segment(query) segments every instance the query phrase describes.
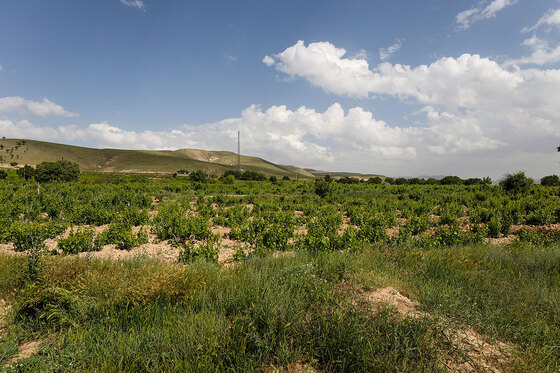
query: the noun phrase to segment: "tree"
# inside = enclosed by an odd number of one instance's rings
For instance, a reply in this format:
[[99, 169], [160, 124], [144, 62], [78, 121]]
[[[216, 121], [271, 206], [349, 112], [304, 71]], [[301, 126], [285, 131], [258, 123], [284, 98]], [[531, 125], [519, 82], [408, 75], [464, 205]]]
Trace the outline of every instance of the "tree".
[[39, 183], [50, 182], [66, 182], [77, 181], [80, 172], [78, 164], [73, 162], [59, 160], [61, 161], [49, 162], [43, 162], [36, 166], [35, 173], [35, 178]]
[[560, 184], [560, 178], [556, 175], [550, 175], [542, 178], [540, 183], [544, 186], [559, 186]]
[[525, 176], [524, 172], [518, 172], [514, 174], [506, 174], [502, 179], [499, 184], [505, 191], [514, 194], [527, 194], [530, 188], [533, 183], [533, 179], [529, 178]]
[[324, 198], [328, 196], [331, 193], [332, 189], [332, 183], [330, 183], [322, 179], [316, 179], [314, 188], [315, 192], [319, 197]]
[[269, 177], [269, 181], [272, 183], [276, 183], [277, 181], [277, 177], [273, 175]]
[[[343, 184], [356, 184], [360, 183], [360, 179], [354, 177], [350, 177], [346, 176], [347, 177], [343, 177], [337, 180], [338, 183]], [[329, 182], [328, 181], [325, 176], [325, 181]]]
[[459, 185], [463, 184], [463, 180], [457, 176], [446, 176], [440, 180], [440, 185]]
[[382, 179], [378, 176], [370, 178], [367, 180], [367, 184], [380, 184], [382, 183]]
[[192, 171], [189, 176], [189, 179], [193, 181], [203, 183], [207, 181], [208, 180], [208, 176], [204, 171], [200, 170], [194, 170], [196, 171]]
[[222, 177], [222, 182], [225, 184], [230, 184], [230, 185], [235, 183], [235, 177], [231, 174], [224, 177]]
[[0, 170], [0, 180], [6, 179], [7, 177], [7, 172], [4, 170]]
[[17, 175], [25, 180], [28, 180], [34, 177], [35, 177], [36, 169], [30, 166], [26, 165], [25, 166], [16, 170]]

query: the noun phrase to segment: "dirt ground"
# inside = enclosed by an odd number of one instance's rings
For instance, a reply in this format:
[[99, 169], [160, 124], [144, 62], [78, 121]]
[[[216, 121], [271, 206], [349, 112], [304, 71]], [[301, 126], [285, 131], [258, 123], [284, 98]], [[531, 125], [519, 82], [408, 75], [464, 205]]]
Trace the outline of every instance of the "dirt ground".
[[[470, 328], [457, 328], [453, 326], [448, 326], [444, 333], [455, 349], [465, 356], [459, 356], [459, 353], [454, 356], [449, 356], [445, 364], [446, 370], [450, 372], [475, 372], [479, 371], [499, 373], [504, 371], [503, 367], [507, 365], [508, 360], [511, 356], [511, 352], [513, 347], [502, 342], [483, 336]], [[392, 287], [387, 287], [363, 293], [364, 299], [371, 305], [374, 310], [378, 310], [387, 307], [393, 308], [400, 316], [417, 318], [431, 316], [418, 310], [419, 304], [403, 295], [396, 289]], [[446, 325], [453, 325], [445, 319], [441, 321]]]

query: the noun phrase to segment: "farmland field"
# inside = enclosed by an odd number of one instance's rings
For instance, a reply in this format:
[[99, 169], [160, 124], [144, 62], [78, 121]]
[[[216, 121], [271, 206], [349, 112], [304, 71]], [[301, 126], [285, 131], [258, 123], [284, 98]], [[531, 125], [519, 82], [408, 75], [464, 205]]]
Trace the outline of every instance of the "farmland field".
[[404, 185], [327, 183], [326, 192], [320, 193], [316, 181], [244, 181], [229, 179], [196, 182], [191, 179], [140, 175], [83, 174], [77, 183], [27, 183], [11, 174], [0, 184], [0, 367], [13, 372], [76, 371], [253, 371], [257, 372], [486, 371], [516, 372], [560, 370], [560, 187], [533, 186], [527, 194], [509, 194], [497, 185]]

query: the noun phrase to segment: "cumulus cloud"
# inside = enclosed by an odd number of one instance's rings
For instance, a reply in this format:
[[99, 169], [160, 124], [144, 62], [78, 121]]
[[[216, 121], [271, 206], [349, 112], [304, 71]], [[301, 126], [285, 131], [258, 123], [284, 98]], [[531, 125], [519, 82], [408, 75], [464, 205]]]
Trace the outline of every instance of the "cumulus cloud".
[[463, 30], [467, 29], [474, 23], [483, 20], [492, 18], [496, 16], [496, 13], [502, 10], [507, 7], [515, 4], [518, 0], [494, 0], [485, 7], [477, 7], [460, 12], [456, 16], [456, 21], [458, 25], [459, 29]]
[[554, 64], [555, 63], [560, 62], [560, 43], [558, 43], [554, 46], [550, 46], [548, 41], [537, 36], [536, 33], [543, 26], [549, 26], [545, 31], [550, 31], [551, 27], [560, 27], [560, 9], [555, 10], [551, 9], [544, 14], [534, 26], [522, 29], [521, 32], [524, 33], [531, 31], [535, 32], [532, 37], [525, 40], [522, 44], [524, 46], [531, 50], [531, 55], [506, 61], [506, 66], [531, 64], [540, 65]]
[[67, 111], [61, 106], [45, 98], [41, 102], [28, 100], [18, 96], [12, 96], [10, 97], [4, 97], [0, 98], [0, 113], [7, 113], [14, 112], [22, 114], [31, 113], [43, 117], [50, 116], [77, 117], [78, 114]]
[[530, 56], [520, 57], [522, 58], [508, 60], [505, 64], [509, 66], [516, 65], [523, 65], [528, 64], [545, 65], [560, 62], [560, 44], [554, 47], [551, 47], [548, 42], [534, 35], [530, 38], [525, 40], [522, 45], [529, 48], [532, 52]]
[[275, 60], [271, 57], [267, 55], [263, 58], [262, 62], [266, 65], [269, 66], [271, 66], [275, 64]]
[[[457, 111], [461, 108], [482, 108], [509, 105], [511, 99], [522, 100], [518, 93], [519, 88], [531, 84], [535, 79], [542, 83], [546, 80], [545, 75], [526, 71], [511, 72], [503, 68], [495, 61], [476, 55], [464, 54], [457, 58], [442, 58], [429, 65], [411, 66], [385, 62], [371, 68], [365, 59], [344, 58], [346, 51], [328, 42], [311, 43], [307, 47], [302, 40], [273, 57], [275, 61], [269, 65], [293, 77], [301, 77], [330, 93], [364, 98], [373, 95], [386, 95], [404, 99], [413, 98], [424, 105], [440, 105], [449, 111]], [[551, 104], [553, 99], [548, 99], [544, 104]]]
[[[401, 39], [397, 39], [395, 43], [387, 48], [381, 48], [379, 51], [380, 60], [385, 61], [387, 60], [402, 47], [402, 41]], [[359, 58], [362, 56], [357, 56], [355, 57]]]
[[302, 106], [296, 110], [290, 110], [285, 106], [273, 106], [264, 110], [254, 104], [244, 110], [239, 117], [201, 125], [185, 125], [166, 131], [147, 131], [139, 132], [125, 130], [107, 123], [94, 123], [84, 127], [73, 126], [47, 127], [36, 126], [25, 120], [17, 122], [8, 120], [0, 121], [0, 133], [8, 137], [63, 141], [85, 141], [96, 144], [100, 147], [109, 147], [135, 149], [175, 149], [179, 148], [234, 149], [238, 129], [242, 134], [244, 154], [258, 155], [279, 162], [296, 164], [306, 166], [321, 166], [332, 165], [338, 154], [353, 154], [357, 151], [367, 153], [371, 159], [410, 159], [415, 157], [416, 153], [409, 140], [410, 135], [406, 130], [389, 127], [385, 122], [374, 119], [371, 113], [359, 108], [352, 108], [346, 113], [339, 104], [334, 104], [322, 113]]
[[165, 131], [132, 131], [123, 129], [105, 122], [91, 124], [83, 128], [74, 125], [55, 127], [37, 126], [26, 120], [16, 122], [8, 120], [0, 121], [0, 133], [8, 137], [70, 142], [84, 142], [102, 147], [137, 149], [163, 149], [194, 148], [228, 150], [235, 150], [237, 131], [241, 131], [244, 154], [256, 155], [281, 164], [289, 163], [306, 167], [383, 172], [393, 174], [401, 168], [403, 172], [417, 172], [425, 157], [446, 155], [451, 156], [496, 149], [504, 145], [501, 141], [489, 138], [476, 121], [460, 115], [438, 111], [433, 107], [427, 106], [417, 114], [426, 117], [427, 123], [426, 127], [394, 127], [374, 118], [373, 114], [357, 106], [345, 111], [340, 104], [334, 103], [322, 113], [303, 106], [293, 111], [284, 106], [272, 106], [266, 109], [253, 105], [242, 111], [241, 116], [203, 125], [185, 125]]
[[143, 10], [145, 9], [145, 5], [143, 1], [141, 0], [120, 0], [124, 5], [137, 8]]
[[543, 26], [554, 27], [560, 27], [560, 9], [549, 9], [538, 21], [534, 26], [522, 29], [522, 32], [527, 32], [534, 31]]
[[0, 71], [2, 71], [4, 69], [2, 65], [0, 65]]
[[[371, 67], [365, 59], [345, 58], [346, 51], [327, 42], [308, 44], [300, 41], [284, 51], [273, 56], [270, 66], [293, 77], [300, 77], [330, 93], [355, 97], [367, 97], [388, 96], [397, 98], [405, 104], [412, 102], [424, 105], [424, 109], [414, 114], [422, 116], [422, 127], [401, 128], [401, 137], [406, 139], [406, 144], [415, 150], [419, 158], [428, 154], [464, 154], [476, 152], [499, 154], [502, 158], [513, 151], [535, 153], [547, 146], [554, 150], [554, 142], [560, 142], [560, 111], [557, 104], [560, 99], [560, 70], [522, 69], [518, 67], [512, 70], [490, 59], [478, 55], [464, 54], [456, 58], [450, 57], [438, 59], [429, 65], [411, 66], [385, 62]], [[547, 43], [535, 39], [526, 43], [540, 49], [547, 47]]]

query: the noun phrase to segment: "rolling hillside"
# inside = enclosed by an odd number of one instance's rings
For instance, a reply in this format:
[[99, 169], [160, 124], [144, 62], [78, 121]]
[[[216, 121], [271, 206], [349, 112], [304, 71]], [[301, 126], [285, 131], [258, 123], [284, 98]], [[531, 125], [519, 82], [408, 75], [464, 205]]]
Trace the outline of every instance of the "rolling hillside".
[[[100, 172], [162, 173], [170, 173], [181, 169], [194, 170], [199, 169], [211, 174], [217, 174], [236, 169], [237, 159], [237, 154], [225, 151], [210, 151], [194, 149], [164, 150], [157, 150], [153, 151], [141, 150], [97, 149], [32, 140], [12, 139], [0, 139], [0, 164], [5, 167], [12, 163], [35, 165], [44, 161], [67, 160], [78, 163], [83, 171]], [[300, 179], [310, 179], [315, 178], [312, 174], [298, 167], [277, 165], [260, 158], [241, 155], [241, 169], [262, 172], [268, 175], [274, 175], [278, 177], [287, 176], [293, 179], [297, 174]]]

